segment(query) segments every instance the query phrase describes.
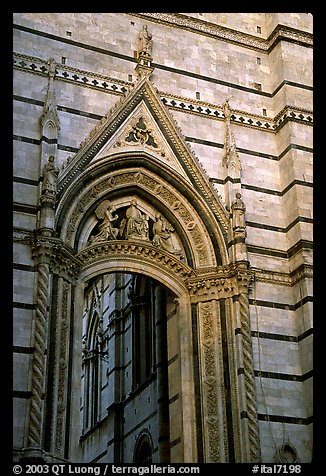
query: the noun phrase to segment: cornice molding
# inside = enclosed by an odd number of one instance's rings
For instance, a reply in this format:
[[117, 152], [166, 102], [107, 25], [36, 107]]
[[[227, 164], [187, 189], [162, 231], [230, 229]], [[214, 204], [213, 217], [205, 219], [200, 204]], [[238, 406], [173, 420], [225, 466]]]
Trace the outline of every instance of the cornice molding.
[[293, 271], [289, 273], [283, 273], [270, 270], [266, 270], [255, 268], [251, 268], [255, 275], [255, 281], [265, 283], [276, 285], [293, 287], [293, 286], [303, 279], [313, 279], [313, 265], [303, 264]]
[[240, 46], [262, 52], [269, 53], [280, 40], [290, 41], [309, 47], [313, 47], [313, 34], [282, 25], [278, 25], [267, 39], [262, 38], [225, 27], [211, 23], [201, 19], [197, 19], [180, 13], [129, 13], [130, 15], [135, 16], [170, 26], [176, 28], [185, 29], [195, 33], [213, 37], [222, 41], [236, 44]]
[[196, 272], [190, 267], [168, 253], [154, 247], [149, 243], [135, 243], [124, 240], [109, 242], [101, 242], [83, 249], [78, 253], [59, 239], [54, 237], [38, 237], [36, 241], [33, 233], [16, 228], [14, 232], [13, 243], [32, 246], [35, 258], [38, 254], [46, 254], [50, 259], [52, 269], [64, 271], [70, 270], [69, 274], [74, 275], [81, 267], [105, 257], [105, 252], [111, 256], [115, 254], [120, 257], [124, 255], [129, 256], [144, 257], [150, 261], [155, 260], [159, 264], [163, 263], [170, 269], [187, 281], [187, 286], [192, 296], [211, 299], [217, 296], [221, 297], [221, 293], [225, 296], [234, 295], [235, 284], [239, 285], [242, 280], [246, 287], [251, 285], [253, 279], [257, 282], [290, 287], [305, 279], [313, 279], [313, 265], [303, 264], [289, 273], [285, 273], [259, 268], [241, 269], [234, 265], [219, 267], [208, 267], [197, 268]]
[[[290, 105], [285, 105], [281, 111], [274, 117], [260, 116], [236, 109], [231, 109], [231, 123], [240, 126], [246, 127], [271, 133], [277, 133], [288, 121], [292, 121], [311, 126], [313, 125], [313, 115], [312, 111], [300, 108]], [[57, 64], [55, 80], [62, 81], [81, 87], [86, 87], [123, 98], [131, 92], [136, 83], [127, 82], [92, 72]], [[222, 105], [215, 104], [158, 91], [162, 103], [170, 110], [174, 110], [193, 115], [204, 117], [215, 120], [225, 121]], [[38, 58], [14, 53], [14, 69], [22, 70], [29, 73], [39, 75], [46, 77], [48, 73], [48, 67], [47, 62]], [[64, 106], [59, 106], [59, 110], [64, 110]]]

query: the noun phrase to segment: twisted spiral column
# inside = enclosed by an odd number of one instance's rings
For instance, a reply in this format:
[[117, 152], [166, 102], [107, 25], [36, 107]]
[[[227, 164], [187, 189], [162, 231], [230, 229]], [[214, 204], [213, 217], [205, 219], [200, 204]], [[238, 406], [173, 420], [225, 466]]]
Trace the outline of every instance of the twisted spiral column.
[[239, 298], [242, 342], [243, 360], [245, 383], [245, 391], [247, 407], [250, 453], [251, 462], [259, 462], [261, 458], [260, 451], [260, 444], [256, 403], [255, 380], [253, 368], [253, 360], [250, 323], [249, 316], [249, 299], [247, 293], [241, 292]]
[[39, 263], [38, 268], [37, 297], [36, 304], [35, 330], [34, 339], [34, 349], [32, 365], [32, 392], [30, 404], [28, 443], [29, 447], [35, 447], [40, 448], [42, 444], [43, 408], [43, 402], [42, 400], [44, 388], [45, 368], [46, 329], [46, 320], [48, 293], [49, 271], [49, 264], [45, 263]]

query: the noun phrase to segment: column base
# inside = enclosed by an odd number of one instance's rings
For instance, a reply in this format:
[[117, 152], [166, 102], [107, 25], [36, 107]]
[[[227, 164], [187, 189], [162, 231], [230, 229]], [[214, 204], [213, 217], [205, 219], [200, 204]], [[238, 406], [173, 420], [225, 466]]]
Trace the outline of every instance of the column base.
[[29, 448], [24, 448], [22, 451], [21, 461], [27, 463], [44, 463], [46, 460], [45, 456], [45, 452], [41, 448], [33, 447], [27, 447]]

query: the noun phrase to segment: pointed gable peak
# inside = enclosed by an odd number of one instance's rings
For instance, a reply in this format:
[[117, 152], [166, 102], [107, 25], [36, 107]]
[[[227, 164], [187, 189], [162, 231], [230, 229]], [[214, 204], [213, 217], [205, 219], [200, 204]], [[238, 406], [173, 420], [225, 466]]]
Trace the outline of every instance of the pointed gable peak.
[[[143, 151], [168, 166], [197, 188], [199, 192], [211, 200], [221, 201], [216, 191], [210, 183], [207, 174], [187, 142], [180, 128], [167, 107], [162, 101], [159, 93], [148, 77], [144, 77], [135, 82], [133, 87], [115, 105], [101, 120], [82, 144], [80, 149], [60, 174], [58, 188], [59, 194], [92, 164], [97, 161], [110, 160], [110, 156], [121, 151]], [[225, 208], [222, 203], [220, 208]]]

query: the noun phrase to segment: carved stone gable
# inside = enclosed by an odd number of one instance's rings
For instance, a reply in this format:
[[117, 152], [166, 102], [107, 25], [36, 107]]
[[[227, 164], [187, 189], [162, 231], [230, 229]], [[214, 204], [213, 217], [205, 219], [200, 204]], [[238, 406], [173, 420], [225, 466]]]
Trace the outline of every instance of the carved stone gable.
[[160, 161], [177, 171], [182, 176], [187, 179], [187, 175], [176, 158], [175, 154], [158, 125], [152, 113], [147, 106], [145, 101], [141, 101], [132, 113], [112, 136], [105, 145], [92, 160], [91, 163], [107, 157], [112, 153], [135, 150], [136, 152], [145, 151], [153, 156]]
[[59, 177], [58, 190], [59, 198], [90, 165], [103, 160], [109, 161], [114, 155], [125, 151], [138, 153], [145, 152], [150, 154], [154, 161], [160, 161], [174, 170], [196, 188], [213, 212], [218, 218], [225, 233], [228, 228], [228, 213], [198, 159], [190, 148], [181, 130], [167, 108], [162, 102], [159, 93], [146, 77], [137, 82], [134, 88], [115, 105], [83, 142], [78, 152], [62, 169]]

